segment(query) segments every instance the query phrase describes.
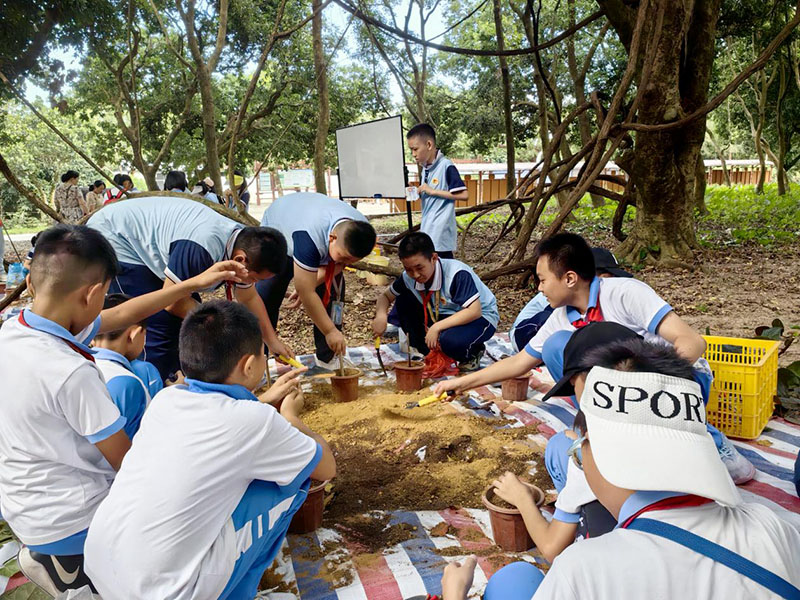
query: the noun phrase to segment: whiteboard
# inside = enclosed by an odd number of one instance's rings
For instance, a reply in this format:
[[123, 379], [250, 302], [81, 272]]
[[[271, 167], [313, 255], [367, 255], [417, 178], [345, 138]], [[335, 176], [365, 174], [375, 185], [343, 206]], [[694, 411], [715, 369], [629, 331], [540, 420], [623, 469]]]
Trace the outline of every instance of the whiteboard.
[[378, 196], [388, 198], [405, 198], [404, 145], [401, 115], [350, 126], [336, 130], [337, 149], [339, 166], [340, 197], [345, 198], [365, 198]]

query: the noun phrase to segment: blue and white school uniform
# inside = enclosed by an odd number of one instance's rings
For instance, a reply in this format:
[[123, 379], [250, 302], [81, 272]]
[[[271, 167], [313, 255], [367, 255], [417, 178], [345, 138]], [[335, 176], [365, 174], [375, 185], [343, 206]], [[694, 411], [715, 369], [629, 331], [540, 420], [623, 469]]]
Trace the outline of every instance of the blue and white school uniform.
[[513, 349], [518, 352], [528, 344], [528, 343], [548, 319], [553, 310], [544, 294], [540, 291], [530, 300], [520, 312], [516, 318], [508, 334]]
[[115, 472], [95, 445], [122, 430], [126, 422], [109, 396], [101, 373], [87, 345], [100, 328], [100, 316], [80, 334], [74, 335], [56, 323], [25, 309], [18, 318], [6, 322], [0, 330], [0, 377], [5, 391], [0, 398], [0, 508], [4, 518], [22, 542], [39, 552], [58, 555], [81, 554], [87, 529], [98, 506], [106, 496]]
[[139, 428], [142, 416], [151, 399], [147, 385], [136, 375], [130, 361], [119, 353], [105, 348], [95, 348], [94, 353], [96, 362], [102, 373], [106, 382], [106, 386], [113, 401], [127, 421], [124, 430], [131, 439], [135, 435]]
[[434, 274], [430, 282], [423, 284], [418, 283], [405, 272], [393, 282], [388, 290], [396, 297], [397, 315], [400, 326], [408, 334], [411, 345], [422, 352], [427, 354], [427, 346], [424, 341], [425, 333], [425, 314], [423, 307], [427, 298], [428, 327], [434, 320], [441, 320], [480, 301], [482, 315], [472, 322], [442, 331], [439, 340], [442, 351], [451, 358], [459, 362], [466, 361], [483, 351], [485, 341], [493, 335], [500, 319], [495, 296], [469, 266], [457, 260], [440, 258], [436, 261]]
[[[139, 296], [162, 288], [165, 277], [177, 283], [200, 274], [217, 262], [228, 259], [232, 254], [236, 238], [243, 226], [199, 202], [187, 199], [168, 197], [148, 197], [117, 203], [97, 212], [88, 220], [87, 225], [99, 231], [112, 245], [120, 262], [120, 272], [111, 285], [110, 292]], [[177, 342], [181, 319], [162, 310], [147, 320], [148, 332], [144, 358], [155, 365], [164, 379], [179, 369]], [[253, 284], [237, 284], [237, 287], [248, 287]]]
[[[422, 192], [421, 196], [422, 213], [420, 230], [430, 236], [437, 252], [454, 252], [457, 247], [457, 231], [455, 213], [455, 201]], [[432, 164], [423, 167], [422, 181], [437, 190], [444, 190], [454, 193], [467, 189], [455, 165], [439, 150]]]
[[187, 384], [169, 387], [160, 392], [144, 415], [141, 426], [110, 493], [96, 513], [86, 541], [85, 570], [104, 599], [157, 598], [189, 599], [254, 598], [261, 575], [279, 550], [292, 517], [307, 496], [310, 475], [321, 459], [322, 449], [315, 441], [292, 426], [272, 406], [260, 402], [243, 386], [214, 384], [187, 379]]
[[131, 368], [133, 372], [145, 385], [148, 391], [150, 398], [154, 398], [157, 393], [163, 389], [164, 385], [163, 381], [157, 368], [152, 364], [143, 360], [136, 359], [130, 362]]

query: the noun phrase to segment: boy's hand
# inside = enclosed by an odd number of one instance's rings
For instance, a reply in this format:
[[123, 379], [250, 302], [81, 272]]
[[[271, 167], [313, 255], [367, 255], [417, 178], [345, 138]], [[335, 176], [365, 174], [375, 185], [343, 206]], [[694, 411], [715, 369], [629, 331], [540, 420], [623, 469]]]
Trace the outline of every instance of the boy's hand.
[[372, 330], [376, 336], [382, 336], [386, 330], [387, 326], [387, 314], [376, 314], [372, 322]]
[[202, 273], [188, 280], [200, 290], [211, 288], [224, 281], [231, 281], [237, 283], [243, 283], [247, 281], [248, 271], [246, 267], [241, 263], [231, 260], [216, 263]]
[[305, 367], [301, 369], [294, 369], [280, 376], [266, 392], [259, 397], [259, 401], [270, 404], [274, 404], [283, 399], [294, 390], [299, 390], [299, 383], [296, 378], [302, 373], [308, 370]]
[[458, 378], [450, 379], [441, 381], [434, 387], [433, 392], [436, 395], [440, 395], [443, 393], [452, 391], [458, 394], [463, 392], [468, 389], [463, 382], [463, 376]]
[[502, 499], [518, 508], [528, 500], [531, 500], [533, 496], [530, 490], [514, 473], [507, 471], [491, 484], [495, 487], [495, 494]]
[[185, 377], [182, 371], [178, 370], [175, 374], [175, 380], [169, 380], [166, 382], [166, 386], [180, 385], [185, 384]]
[[282, 355], [292, 358], [296, 357], [293, 349], [280, 338], [278, 337], [270, 341], [267, 341], [267, 345], [271, 353], [277, 356]]
[[477, 559], [476, 555], [471, 555], [464, 560], [463, 564], [456, 562], [449, 563], [444, 570], [442, 580], [442, 594], [443, 600], [466, 600], [468, 592], [472, 585]]
[[342, 332], [335, 328], [332, 332], [328, 333], [325, 337], [326, 342], [335, 355], [344, 355], [347, 349], [346, 340]]
[[296, 418], [303, 412], [304, 406], [304, 396], [301, 390], [296, 389], [287, 394], [280, 407], [280, 414], [289, 420]]
[[288, 291], [285, 295], [286, 302], [285, 303], [285, 308], [290, 309], [295, 309], [299, 307], [301, 303], [299, 294], [296, 290], [290, 293]]
[[430, 326], [426, 334], [425, 339], [426, 344], [429, 349], [434, 349], [439, 347], [439, 337], [441, 330], [438, 323], [434, 323], [434, 324]]
[[433, 193], [435, 190], [425, 182], [417, 187], [417, 190], [419, 194], [425, 193], [430, 195], [434, 195]]

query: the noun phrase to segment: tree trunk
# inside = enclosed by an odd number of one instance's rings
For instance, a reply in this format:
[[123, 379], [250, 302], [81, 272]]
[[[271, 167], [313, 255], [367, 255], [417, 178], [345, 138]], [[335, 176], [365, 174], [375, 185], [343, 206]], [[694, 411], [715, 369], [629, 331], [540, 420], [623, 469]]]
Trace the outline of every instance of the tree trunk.
[[147, 189], [151, 191], [155, 191], [159, 189], [158, 183], [156, 179], [157, 167], [150, 165], [143, 165], [139, 169], [143, 176], [147, 185]]
[[[505, 128], [507, 173], [506, 177], [507, 189], [507, 194], [512, 193], [516, 187], [515, 166], [515, 151], [514, 134], [511, 105], [510, 75], [507, 58], [500, 55], [499, 60], [503, 92], [503, 105]], [[493, 0], [494, 10], [494, 18], [498, 51], [503, 52], [505, 48], [500, 0]]]
[[[707, 123], [704, 116], [678, 129], [637, 133], [632, 158], [625, 168], [634, 182], [637, 210], [634, 228], [619, 250], [620, 256], [630, 263], [656, 263], [668, 266], [685, 266], [693, 261], [697, 243], [694, 224], [694, 211], [697, 168]], [[710, 75], [714, 56], [715, 33], [721, 0], [697, 0], [693, 3], [658, 0], [653, 8], [654, 18], [645, 21], [647, 43], [644, 62], [652, 60], [653, 64], [638, 110], [638, 122], [653, 124], [674, 121], [704, 105], [707, 100]], [[624, 45], [629, 49], [635, 12], [618, 0], [598, 0]], [[656, 43], [652, 35], [658, 9], [664, 11], [663, 26]], [[642, 66], [637, 69], [637, 81], [641, 78]]]
[[727, 166], [725, 154], [723, 150], [719, 145], [714, 134], [711, 130], [707, 131], [709, 139], [721, 164], [721, 168], [726, 187], [731, 187], [731, 181], [729, 172]]
[[223, 189], [217, 142], [217, 135], [215, 115], [215, 107], [210, 74], [205, 64], [198, 64], [196, 70], [200, 91], [202, 106], [202, 115], [203, 133], [206, 152], [206, 169], [215, 184], [215, 189], [222, 193]]
[[783, 121], [783, 102], [787, 92], [787, 81], [785, 65], [782, 53], [781, 53], [779, 67], [779, 87], [776, 105], [776, 128], [778, 139], [778, 152], [776, 165], [777, 173], [778, 195], [784, 195], [788, 192], [789, 188], [788, 178], [786, 173], [785, 164], [787, 149], [787, 137]]
[[702, 155], [699, 155], [697, 162], [695, 176], [694, 198], [695, 200], [694, 206], [699, 215], [704, 216], [710, 214], [704, 200], [707, 183], [705, 168]]
[[312, 9], [315, 13], [312, 22], [312, 36], [313, 42], [314, 64], [317, 85], [318, 105], [318, 117], [314, 148], [314, 170], [315, 188], [318, 193], [327, 194], [327, 189], [325, 175], [325, 149], [330, 123], [330, 114], [327, 71], [323, 49], [322, 30], [322, 13], [319, 9], [323, 0], [312, 0]]

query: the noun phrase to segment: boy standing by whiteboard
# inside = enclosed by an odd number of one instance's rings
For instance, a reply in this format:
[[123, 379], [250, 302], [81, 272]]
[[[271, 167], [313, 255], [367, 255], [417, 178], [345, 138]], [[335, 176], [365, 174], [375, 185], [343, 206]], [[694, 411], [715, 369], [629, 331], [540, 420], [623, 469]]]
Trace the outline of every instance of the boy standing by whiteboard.
[[414, 159], [422, 168], [422, 182], [418, 189], [422, 206], [422, 217], [420, 230], [430, 236], [433, 241], [437, 254], [442, 258], [453, 258], [457, 245], [457, 233], [455, 213], [455, 201], [468, 199], [467, 188], [454, 164], [437, 148], [435, 131], [431, 125], [424, 123], [413, 126], [407, 133], [407, 141]]

